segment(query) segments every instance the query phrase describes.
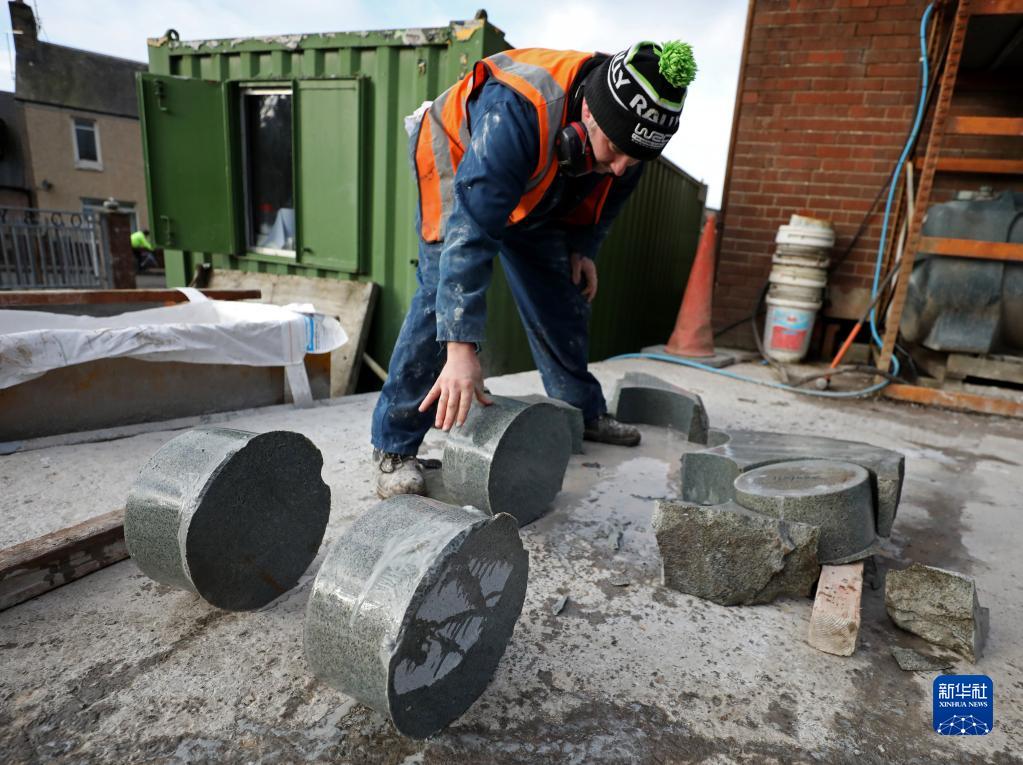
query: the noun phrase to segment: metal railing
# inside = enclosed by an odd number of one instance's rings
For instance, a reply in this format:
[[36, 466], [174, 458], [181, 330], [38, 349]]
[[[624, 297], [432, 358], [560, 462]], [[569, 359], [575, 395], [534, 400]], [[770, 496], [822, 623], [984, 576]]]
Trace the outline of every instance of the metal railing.
[[96, 216], [82, 212], [9, 207], [0, 207], [0, 289], [38, 289], [109, 288], [112, 283], [112, 272], [108, 251], [104, 244], [101, 223]]

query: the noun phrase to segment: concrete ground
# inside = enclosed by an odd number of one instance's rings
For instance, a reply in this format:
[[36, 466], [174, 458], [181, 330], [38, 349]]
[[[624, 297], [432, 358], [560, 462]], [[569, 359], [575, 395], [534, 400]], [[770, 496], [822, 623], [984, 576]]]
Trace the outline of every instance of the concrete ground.
[[[990, 674], [995, 684], [995, 730], [987, 737], [943, 738], [931, 731], [931, 673], [903, 673], [889, 653], [894, 644], [935, 652], [919, 639], [894, 627], [883, 610], [883, 590], [865, 590], [859, 649], [850, 659], [821, 654], [804, 643], [812, 601], [788, 598], [767, 606], [724, 608], [660, 587], [657, 547], [649, 527], [655, 498], [676, 494], [680, 452], [693, 447], [666, 430], [646, 426], [642, 446], [633, 450], [588, 444], [586, 454], [572, 457], [564, 487], [549, 515], [521, 531], [532, 561], [525, 607], [498, 671], [485, 693], [461, 719], [429, 741], [402, 740], [383, 717], [312, 678], [302, 655], [302, 620], [315, 562], [298, 588], [257, 613], [222, 613], [187, 593], [154, 584], [128, 560], [0, 614], [0, 761], [133, 762], [139, 761], [472, 763], [491, 762], [778, 762], [1023, 763], [1023, 526], [1018, 522], [1023, 444], [1020, 422], [932, 410], [882, 401], [833, 401], [807, 398], [651, 361], [602, 362], [594, 368], [609, 397], [618, 378], [628, 369], [651, 372], [702, 395], [714, 428], [752, 428], [862, 440], [902, 451], [908, 458], [903, 500], [883, 570], [917, 561], [955, 569], [976, 577], [982, 605], [992, 608], [989, 649], [976, 666], [959, 659], [954, 672]], [[158, 430], [100, 443], [37, 448], [0, 458], [3, 545], [121, 506], [135, 471], [174, 431]], [[305, 411], [282, 407], [235, 416], [229, 426], [258, 431], [283, 428], [304, 432], [322, 449], [333, 498], [327, 544], [375, 502], [365, 447], [375, 395], [349, 397]], [[540, 392], [535, 372], [488, 380], [495, 393]], [[432, 432], [426, 456], [440, 456], [442, 435]], [[569, 599], [557, 616], [551, 609], [562, 594]]]

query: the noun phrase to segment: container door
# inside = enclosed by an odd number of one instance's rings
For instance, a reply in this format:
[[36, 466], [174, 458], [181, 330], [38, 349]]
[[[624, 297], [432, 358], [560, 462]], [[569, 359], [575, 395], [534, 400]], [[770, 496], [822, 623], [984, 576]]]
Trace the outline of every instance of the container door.
[[297, 102], [295, 141], [295, 185], [297, 200], [296, 214], [301, 263], [353, 273], [360, 273], [363, 235], [363, 156], [362, 81], [358, 79], [339, 80], [306, 80], [295, 83]]
[[230, 147], [230, 120], [227, 84], [196, 79], [140, 73], [137, 78], [151, 230], [157, 246], [180, 250], [233, 254], [237, 252], [237, 231], [234, 198], [233, 152]]

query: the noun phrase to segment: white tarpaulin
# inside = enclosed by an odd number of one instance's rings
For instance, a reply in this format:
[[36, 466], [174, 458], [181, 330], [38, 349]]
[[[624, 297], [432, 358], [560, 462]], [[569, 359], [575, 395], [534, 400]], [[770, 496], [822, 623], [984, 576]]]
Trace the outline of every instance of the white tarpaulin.
[[96, 317], [0, 309], [0, 389], [38, 377], [50, 370], [100, 359], [129, 357], [143, 360], [260, 366], [284, 366], [293, 371], [307, 353], [324, 353], [346, 344], [348, 337], [336, 319], [315, 313], [311, 304], [295, 304], [284, 307], [264, 304], [208, 300], [195, 290], [184, 290], [192, 302], [104, 317]]

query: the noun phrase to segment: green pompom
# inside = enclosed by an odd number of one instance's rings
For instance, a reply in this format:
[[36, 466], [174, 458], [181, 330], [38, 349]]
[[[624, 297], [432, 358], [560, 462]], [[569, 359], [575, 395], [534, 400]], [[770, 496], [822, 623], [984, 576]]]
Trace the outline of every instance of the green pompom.
[[661, 46], [659, 57], [659, 71], [670, 84], [679, 88], [685, 88], [694, 80], [697, 71], [697, 67], [691, 45], [680, 41], [668, 41]]

